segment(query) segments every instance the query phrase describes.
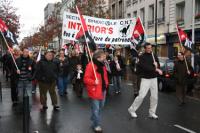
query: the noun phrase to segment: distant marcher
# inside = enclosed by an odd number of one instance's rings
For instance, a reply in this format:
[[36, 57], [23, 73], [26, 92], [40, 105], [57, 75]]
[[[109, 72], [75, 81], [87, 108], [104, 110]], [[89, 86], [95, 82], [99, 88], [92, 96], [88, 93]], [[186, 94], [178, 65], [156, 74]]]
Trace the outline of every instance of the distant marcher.
[[67, 94], [67, 87], [68, 81], [69, 71], [70, 67], [69, 69], [69, 63], [68, 59], [65, 55], [64, 51], [62, 49], [60, 52], [60, 55], [58, 59], [59, 70], [58, 81], [58, 87], [59, 93], [62, 97], [64, 94]]
[[[16, 106], [18, 103], [18, 92], [17, 88], [18, 84], [18, 78], [19, 78], [18, 76], [16, 67], [12, 58], [10, 54], [9, 56], [8, 63], [8, 68], [10, 72], [10, 81], [11, 93], [11, 97], [13, 104], [13, 106]], [[21, 55], [20, 48], [16, 47], [13, 49], [13, 55], [15, 62]]]
[[142, 52], [138, 52], [140, 53], [136, 56], [135, 57], [131, 57], [131, 62], [130, 66], [133, 76], [132, 74], [133, 78], [133, 82], [134, 96], [136, 98], [138, 96], [140, 87], [140, 83], [141, 81], [139, 69], [137, 68], [138, 66], [139, 58], [142, 54]]
[[[77, 54], [75, 50], [73, 50], [69, 57], [69, 69], [70, 67], [69, 74], [69, 81], [72, 81], [73, 76], [76, 70], [76, 66], [80, 63], [80, 58]], [[75, 88], [74, 87], [75, 87], [73, 83], [72, 85], [73, 85], [73, 89], [75, 92]]]
[[84, 74], [82, 67], [81, 63], [80, 65], [79, 63], [77, 66], [77, 69], [74, 74], [72, 82], [73, 82], [75, 89], [76, 94], [78, 97], [82, 97], [84, 84], [83, 83], [83, 72]]
[[10, 75], [9, 66], [9, 58], [10, 54], [8, 50], [1, 58], [1, 62], [3, 63], [3, 75], [5, 72], [6, 77], [6, 81], [8, 81]]
[[177, 58], [178, 56], [178, 61], [175, 62], [174, 69], [174, 74], [176, 85], [176, 94], [178, 99], [180, 103], [180, 105], [184, 105], [185, 103], [186, 90], [187, 86], [187, 80], [188, 76], [192, 73], [193, 70], [191, 65], [189, 64], [191, 63], [187, 63], [189, 71], [188, 69], [187, 71], [186, 63], [184, 59], [184, 54], [181, 52], [179, 52]]
[[33, 62], [32, 75], [33, 75], [32, 80], [32, 94], [35, 94], [36, 92], [37, 85], [37, 81], [35, 77], [36, 71], [36, 66], [38, 53], [36, 52], [34, 52], [32, 58]]
[[115, 93], [117, 94], [121, 93], [121, 87], [122, 89], [121, 85], [122, 83], [121, 80], [123, 79], [121, 79], [123, 75], [123, 71], [124, 73], [123, 68], [124, 65], [121, 59], [120, 61], [118, 56], [114, 56], [114, 60], [112, 61], [110, 65], [111, 69], [111, 70], [113, 81]]

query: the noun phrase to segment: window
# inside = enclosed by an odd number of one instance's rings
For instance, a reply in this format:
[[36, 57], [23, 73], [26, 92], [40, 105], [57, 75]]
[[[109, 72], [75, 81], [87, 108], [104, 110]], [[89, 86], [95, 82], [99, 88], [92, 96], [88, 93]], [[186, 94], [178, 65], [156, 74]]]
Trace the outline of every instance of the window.
[[134, 11], [133, 13], [133, 17], [137, 17], [137, 11]]
[[127, 0], [126, 3], [126, 7], [132, 6], [131, 5], [131, 0]]
[[115, 4], [113, 4], [112, 7], [112, 18], [115, 19], [116, 18], [115, 13]]
[[176, 6], [176, 16], [177, 22], [184, 21], [184, 14], [185, 10], [184, 12], [185, 8], [185, 2], [181, 2], [183, 3], [178, 3]]
[[119, 18], [120, 18], [124, 17], [122, 16], [123, 12], [122, 14], [123, 10], [122, 0], [120, 1], [119, 2]]
[[195, 3], [195, 21], [200, 21], [200, 0], [196, 0]]
[[159, 2], [159, 12], [158, 10], [159, 14], [159, 18], [164, 18], [165, 16], [165, 1], [163, 0]]
[[150, 5], [149, 7], [149, 11], [148, 18], [149, 19], [148, 22], [148, 27], [150, 27], [154, 25], [154, 5]]
[[149, 20], [152, 21], [154, 20], [154, 5], [150, 5], [149, 8]]
[[145, 9], [143, 8], [141, 9], [140, 10], [140, 14], [141, 20], [144, 26], [145, 20]]
[[158, 24], [163, 23], [165, 20], [165, 0], [161, 0], [159, 3], [159, 9], [158, 14], [159, 12], [158, 17]]

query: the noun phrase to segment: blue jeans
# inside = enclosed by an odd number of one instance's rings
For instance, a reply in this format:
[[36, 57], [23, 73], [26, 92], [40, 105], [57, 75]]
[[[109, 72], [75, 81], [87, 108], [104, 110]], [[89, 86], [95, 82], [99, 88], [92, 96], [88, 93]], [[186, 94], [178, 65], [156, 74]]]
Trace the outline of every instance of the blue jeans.
[[91, 99], [91, 106], [92, 116], [91, 114], [92, 127], [94, 128], [98, 126], [100, 126], [101, 117], [101, 113], [105, 103], [106, 93], [105, 91], [104, 93], [104, 99], [102, 100]]
[[59, 94], [62, 95], [64, 94], [67, 88], [68, 81], [68, 77], [66, 76], [59, 76], [58, 79], [58, 84]]
[[29, 100], [30, 110], [32, 106], [32, 88], [31, 84], [32, 86], [31, 81], [18, 81], [18, 87], [17, 90], [18, 88], [18, 92], [19, 102], [22, 103], [23, 103], [23, 97], [26, 92], [27, 92], [28, 97], [29, 95]]
[[115, 91], [120, 91], [121, 89], [121, 76], [113, 76], [113, 80], [114, 88]]

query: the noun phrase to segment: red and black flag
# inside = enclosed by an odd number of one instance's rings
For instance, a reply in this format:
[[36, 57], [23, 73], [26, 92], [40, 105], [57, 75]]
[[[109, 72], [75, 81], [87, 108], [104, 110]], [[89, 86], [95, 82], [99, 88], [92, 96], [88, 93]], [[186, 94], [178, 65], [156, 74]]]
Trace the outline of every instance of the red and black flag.
[[177, 24], [177, 29], [180, 42], [183, 47], [184, 45], [184, 48], [191, 51], [192, 53], [194, 50], [194, 43], [193, 45], [192, 41], [190, 41], [187, 35], [182, 29], [178, 27], [178, 26]]
[[96, 49], [96, 45], [91, 35], [88, 30], [85, 20], [81, 14], [77, 6], [76, 8], [77, 12], [78, 12], [82, 27], [78, 33], [77, 32], [76, 39], [80, 39], [80, 38], [84, 37], [84, 34], [86, 39], [85, 41], [89, 44], [88, 45], [91, 51], [95, 51]]
[[13, 46], [15, 44], [19, 44], [18, 43], [15, 36], [12, 32], [10, 32], [8, 28], [1, 18], [0, 19], [0, 32], [2, 32], [2, 33], [5, 37], [7, 39], [12, 42]]
[[132, 36], [132, 42], [134, 46], [136, 45], [137, 46], [138, 45], [139, 46], [144, 42], [145, 38], [145, 31], [143, 27], [142, 23], [139, 17], [138, 17], [136, 21], [135, 27], [134, 28]]

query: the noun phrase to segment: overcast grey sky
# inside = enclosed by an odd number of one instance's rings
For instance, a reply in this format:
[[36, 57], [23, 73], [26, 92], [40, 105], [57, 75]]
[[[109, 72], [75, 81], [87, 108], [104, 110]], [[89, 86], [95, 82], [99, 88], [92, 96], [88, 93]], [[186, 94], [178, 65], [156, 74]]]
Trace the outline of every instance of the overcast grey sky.
[[13, 6], [17, 8], [18, 8], [17, 14], [20, 15], [20, 22], [21, 26], [20, 33], [21, 31], [19, 40], [21, 41], [23, 38], [24, 37], [31, 34], [36, 30], [38, 26], [43, 24], [44, 18], [44, 10], [45, 6], [49, 3], [54, 3], [62, 0], [13, 0]]

